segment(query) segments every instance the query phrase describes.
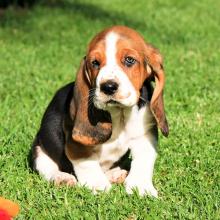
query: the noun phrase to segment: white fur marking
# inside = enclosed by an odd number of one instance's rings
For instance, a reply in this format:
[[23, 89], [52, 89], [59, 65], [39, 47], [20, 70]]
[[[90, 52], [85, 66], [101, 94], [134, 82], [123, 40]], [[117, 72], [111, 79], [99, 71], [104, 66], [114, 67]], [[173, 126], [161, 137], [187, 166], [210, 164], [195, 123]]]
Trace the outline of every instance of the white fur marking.
[[111, 184], [110, 183], [100, 166], [97, 160], [93, 159], [87, 159], [89, 158], [85, 159], [75, 160], [70, 161], [73, 163], [75, 173], [76, 173], [78, 180], [80, 185], [84, 185], [91, 189], [95, 194], [96, 191], [103, 190], [108, 190], [111, 188]]
[[55, 182], [57, 184], [64, 183], [68, 185], [75, 185], [76, 181], [77, 182], [75, 177], [72, 175], [71, 174], [59, 171], [58, 165], [47, 155], [44, 153], [40, 146], [36, 146], [37, 153], [37, 157], [35, 161], [35, 166], [40, 175], [44, 177], [46, 180]]
[[156, 150], [152, 142], [149, 140], [153, 138], [146, 135], [136, 139], [130, 142], [131, 148], [130, 146], [132, 158], [131, 169], [129, 174], [125, 181], [126, 189], [127, 193], [132, 193], [133, 188], [137, 188], [139, 192], [140, 195], [148, 194], [157, 197], [158, 195], [157, 191], [154, 187], [152, 182], [153, 170], [157, 154]]
[[116, 54], [117, 50], [116, 45], [119, 38], [119, 37], [116, 33], [113, 32], [109, 33], [106, 37], [106, 53], [105, 51], [106, 55], [106, 61], [107, 59], [106, 63], [107, 63], [106, 65], [113, 68], [112, 71], [113, 72], [114, 70], [114, 66], [116, 69], [117, 63], [116, 58]]
[[100, 163], [103, 170], [108, 172], [109, 168], [122, 156], [124, 155], [129, 148], [131, 149], [132, 159], [131, 169], [129, 174], [125, 181], [127, 193], [132, 193], [132, 188], [137, 187], [139, 191], [140, 195], [149, 194], [157, 197], [157, 192], [153, 186], [152, 179], [154, 164], [157, 155], [155, 147], [157, 143], [154, 136], [150, 130], [154, 124], [152, 123], [153, 117], [148, 105], [140, 109], [136, 106], [131, 107], [123, 110], [124, 117], [124, 121], [120, 121], [120, 110], [111, 111], [113, 129], [111, 138], [105, 143], [101, 145], [102, 151], [100, 157]]
[[99, 161], [104, 171], [108, 170], [113, 164], [113, 163], [117, 161], [127, 152], [128, 148], [126, 144], [126, 138], [127, 140], [126, 134], [124, 129], [125, 125], [123, 120], [121, 120], [123, 116], [121, 110], [117, 108], [115, 108], [111, 110], [112, 125], [112, 133], [111, 137], [108, 141], [101, 145], [100, 144], [101, 152]]
[[[137, 92], [126, 74], [120, 67], [117, 62], [116, 51], [117, 53], [117, 47], [116, 47], [119, 37], [116, 33], [112, 32], [110, 32], [106, 37], [105, 41], [106, 49], [105, 53], [106, 57], [106, 66], [102, 67], [98, 75], [96, 82], [96, 86], [95, 99], [94, 104], [99, 108], [104, 108], [104, 103], [110, 98], [107, 96], [102, 94], [100, 90], [100, 86], [101, 82], [104, 82], [108, 80], [113, 80], [119, 83], [119, 87], [118, 90], [112, 98], [124, 105], [127, 106], [131, 106], [136, 104], [138, 100]], [[116, 98], [118, 97], [116, 96], [120, 97], [122, 98]]]
[[37, 146], [37, 157], [35, 161], [36, 170], [38, 171], [40, 175], [41, 175], [48, 180], [51, 181], [55, 173], [57, 173], [59, 170], [58, 165], [47, 155], [43, 152], [40, 146]]

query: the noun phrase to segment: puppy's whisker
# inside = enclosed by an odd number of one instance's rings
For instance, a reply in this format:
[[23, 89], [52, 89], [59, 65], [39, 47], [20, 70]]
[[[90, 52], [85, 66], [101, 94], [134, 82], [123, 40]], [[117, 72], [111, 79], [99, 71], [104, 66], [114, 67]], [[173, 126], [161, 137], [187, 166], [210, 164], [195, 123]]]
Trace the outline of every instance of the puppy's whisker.
[[[93, 104], [94, 92], [92, 95], [91, 93], [87, 96], [85, 97], [80, 101], [84, 102], [88, 102], [88, 109], [89, 107], [92, 112], [93, 114], [94, 110], [94, 105]], [[83, 109], [83, 113], [87, 112], [89, 110], [87, 109]]]
[[89, 89], [89, 92], [94, 91], [97, 89], [95, 88], [91, 88], [93, 89]]
[[146, 103], [149, 103], [149, 101], [145, 99], [141, 96], [138, 98], [140, 99]]
[[140, 95], [139, 99], [140, 99], [145, 102], [147, 101], [142, 97]]
[[95, 94], [92, 94], [92, 93], [82, 98], [81, 101], [87, 101], [85, 100], [90, 99], [91, 96], [93, 99]]
[[82, 98], [82, 100], [87, 99], [90, 97], [93, 97], [95, 95], [94, 91], [95, 93], [95, 88], [93, 88], [89, 90], [89, 94], [86, 96]]

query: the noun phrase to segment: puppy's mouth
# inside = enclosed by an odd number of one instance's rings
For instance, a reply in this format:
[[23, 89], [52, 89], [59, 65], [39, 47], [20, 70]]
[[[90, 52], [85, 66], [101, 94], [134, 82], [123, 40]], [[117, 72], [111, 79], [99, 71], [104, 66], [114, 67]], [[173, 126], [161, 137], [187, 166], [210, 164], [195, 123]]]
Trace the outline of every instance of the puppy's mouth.
[[105, 110], [112, 107], [123, 107], [124, 105], [118, 101], [113, 99], [114, 98], [110, 98], [110, 99], [104, 101], [103, 99], [103, 101], [99, 101], [96, 99], [94, 99], [94, 103], [97, 108]]
[[[105, 110], [109, 110], [112, 108], [116, 107], [125, 108], [130, 107], [136, 104], [138, 100], [138, 97], [136, 96], [131, 97], [129, 96], [123, 96], [125, 97], [115, 94], [117, 95], [111, 95], [107, 96], [99, 93], [98, 94], [97, 96], [96, 93], [93, 99], [94, 104], [97, 108]], [[120, 97], [117, 97], [118, 96]]]
[[122, 103], [116, 100], [112, 99], [108, 100], [105, 104], [107, 109], [109, 106], [109, 108], [114, 107], [121, 107], [121, 108], [125, 107]]
[[115, 100], [111, 99], [105, 103], [108, 105], [121, 105], [121, 103]]

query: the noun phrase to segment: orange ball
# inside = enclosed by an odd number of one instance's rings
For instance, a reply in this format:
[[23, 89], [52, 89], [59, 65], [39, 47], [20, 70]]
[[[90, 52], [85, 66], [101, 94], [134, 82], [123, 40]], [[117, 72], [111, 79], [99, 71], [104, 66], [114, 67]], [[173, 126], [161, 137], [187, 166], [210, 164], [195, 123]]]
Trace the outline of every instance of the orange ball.
[[6, 212], [10, 217], [14, 217], [18, 215], [19, 211], [20, 207], [19, 209], [19, 205], [9, 200], [5, 199], [1, 197], [0, 198], [0, 210], [2, 210]]

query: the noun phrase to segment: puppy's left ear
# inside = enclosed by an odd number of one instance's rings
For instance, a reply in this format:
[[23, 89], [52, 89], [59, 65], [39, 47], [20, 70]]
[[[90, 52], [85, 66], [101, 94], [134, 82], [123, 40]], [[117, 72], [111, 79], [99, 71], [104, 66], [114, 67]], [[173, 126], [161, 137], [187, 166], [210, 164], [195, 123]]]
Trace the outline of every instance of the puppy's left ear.
[[155, 81], [155, 86], [152, 97], [150, 103], [151, 110], [163, 135], [167, 137], [169, 133], [169, 129], [168, 124], [165, 113], [163, 95], [163, 90], [165, 82], [165, 76], [163, 68], [163, 62], [162, 57], [158, 50], [149, 44], [146, 43], [144, 52], [147, 65], [149, 65], [151, 69], [151, 76], [153, 76]]

